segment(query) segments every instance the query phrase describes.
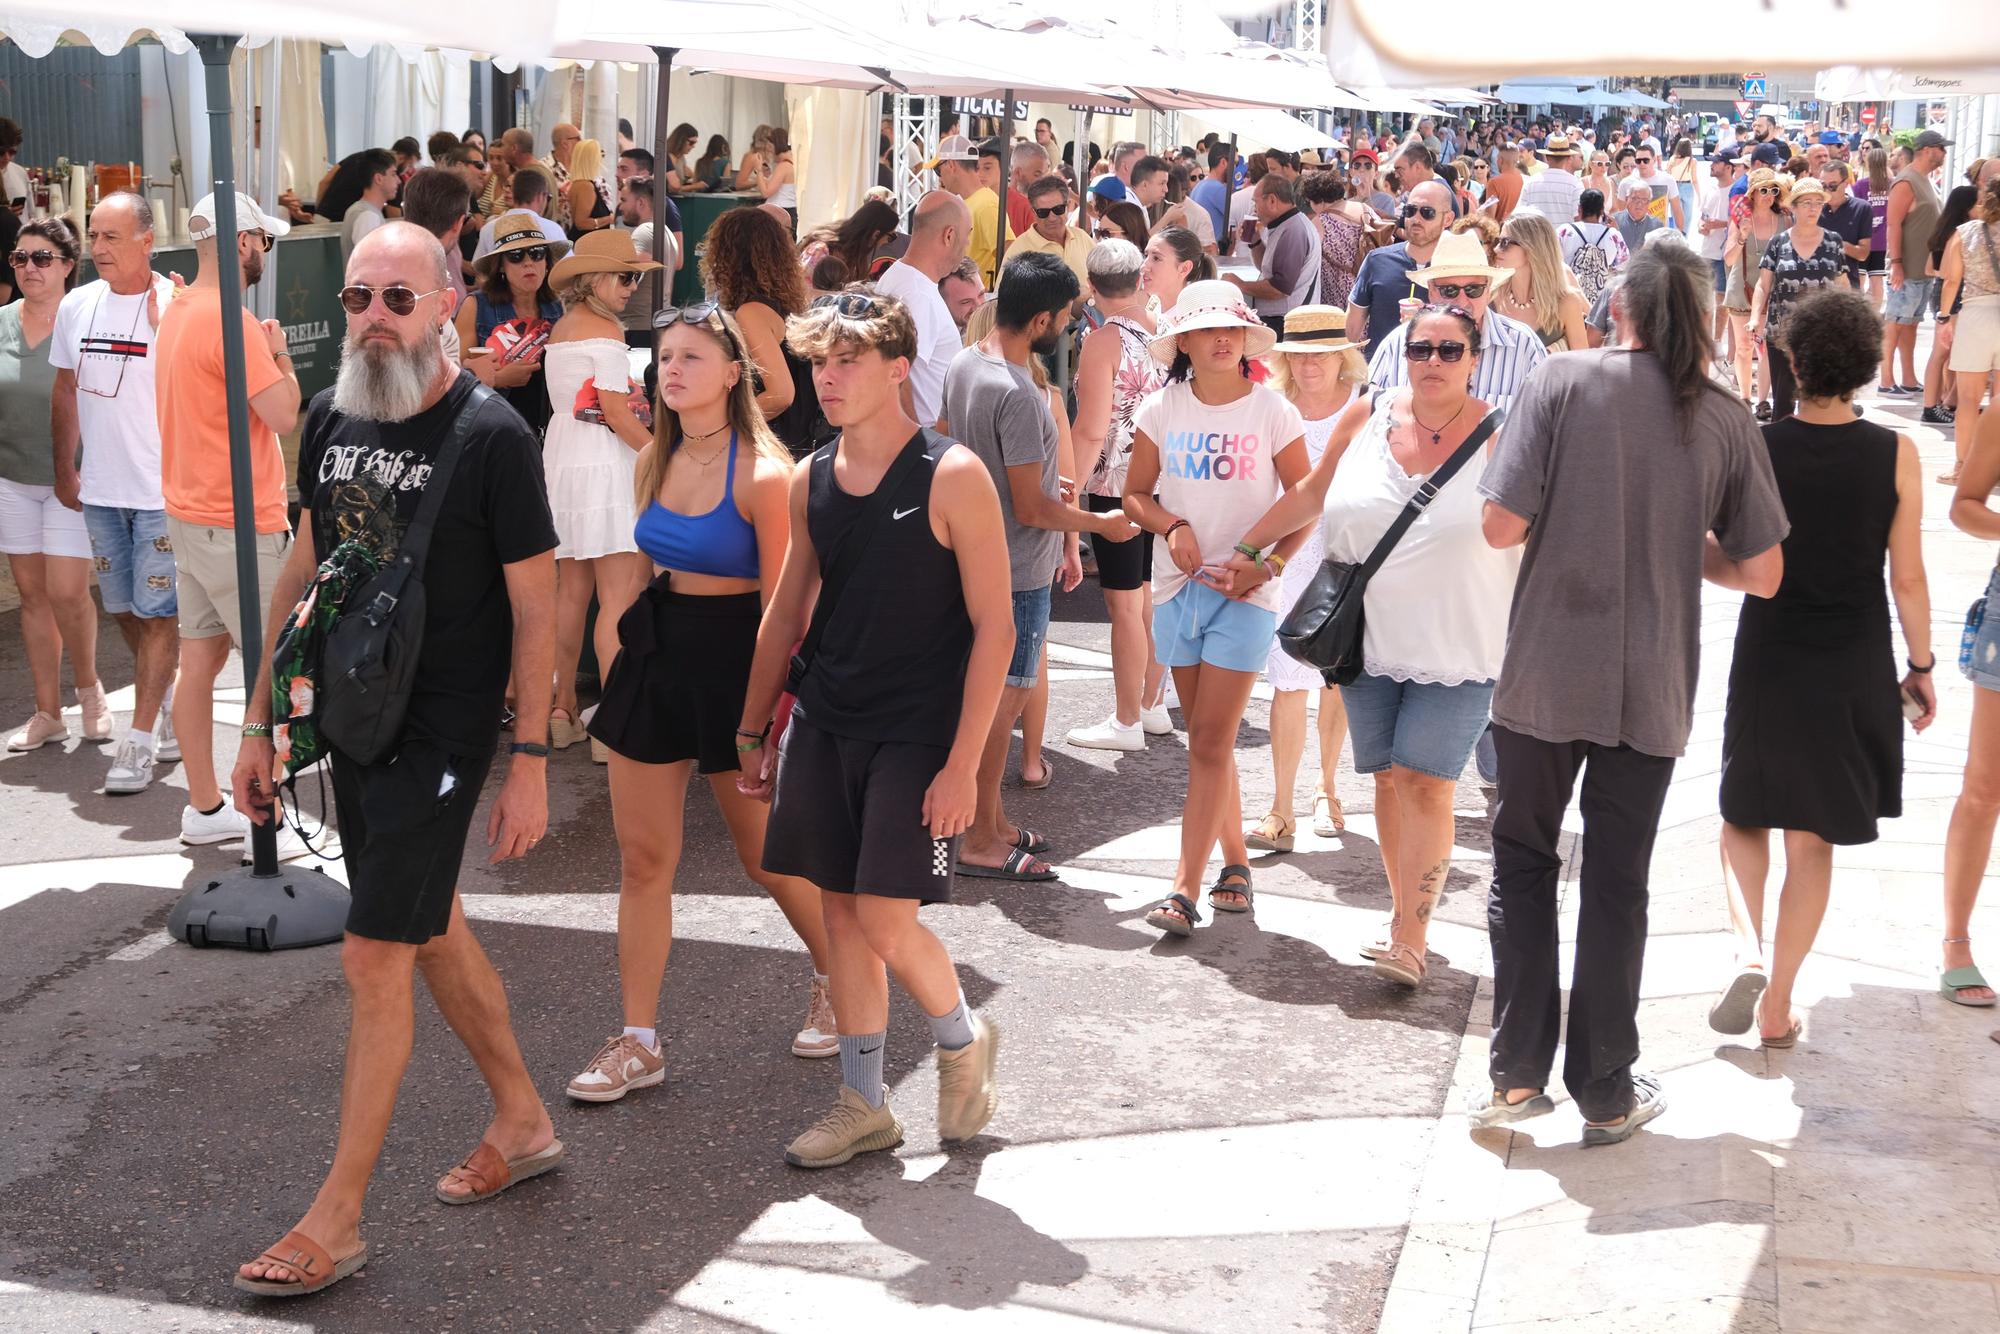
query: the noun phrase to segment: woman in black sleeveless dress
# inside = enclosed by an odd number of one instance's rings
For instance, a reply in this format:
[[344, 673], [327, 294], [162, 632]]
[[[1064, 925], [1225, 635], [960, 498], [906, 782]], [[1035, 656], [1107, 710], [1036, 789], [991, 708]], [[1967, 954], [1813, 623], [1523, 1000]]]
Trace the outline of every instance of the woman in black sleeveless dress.
[[[1792, 986], [1827, 908], [1833, 846], [1873, 842], [1877, 820], [1901, 815], [1903, 709], [1898, 683], [1921, 710], [1913, 724], [1921, 731], [1935, 715], [1929, 601], [1920, 547], [1921, 473], [1910, 438], [1852, 416], [1852, 396], [1877, 370], [1881, 324], [1865, 299], [1841, 286], [1804, 297], [1780, 333], [1801, 393], [1798, 415], [1762, 428], [1792, 528], [1783, 545], [1784, 578], [1774, 598], [1744, 600], [1729, 680], [1721, 778], [1722, 847], [1733, 927], [1739, 937], [1737, 974], [1709, 1016], [1717, 1031], [1742, 1034], [1755, 1022], [1766, 1046], [1791, 1047], [1802, 1027], [1792, 1008]], [[1784, 830], [1786, 868], [1768, 970], [1763, 948], [1763, 909], [1772, 829]], [[1906, 675], [1897, 666], [1883, 575], [1884, 551], [1907, 649]]]

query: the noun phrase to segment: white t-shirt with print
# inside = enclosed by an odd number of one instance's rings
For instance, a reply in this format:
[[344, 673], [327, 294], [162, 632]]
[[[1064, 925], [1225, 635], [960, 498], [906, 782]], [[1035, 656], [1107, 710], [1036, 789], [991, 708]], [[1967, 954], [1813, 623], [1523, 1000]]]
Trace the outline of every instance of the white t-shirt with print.
[[[67, 293], [59, 307], [49, 348], [51, 366], [75, 373], [81, 448], [81, 501], [95, 506], [141, 510], [164, 510], [161, 476], [161, 448], [155, 396], [155, 360], [151, 354], [156, 332], [146, 313], [147, 293], [119, 296], [101, 278]], [[162, 309], [172, 299], [173, 283], [167, 276], [155, 274], [154, 284]]]
[[934, 426], [943, 410], [945, 374], [962, 347], [962, 338], [939, 291], [937, 282], [912, 265], [899, 261], [889, 267], [875, 285], [878, 291], [903, 301], [910, 309], [917, 331], [917, 356], [911, 367], [910, 379], [918, 423], [923, 426]]
[[[1205, 564], [1220, 567], [1233, 556], [1233, 549], [1284, 490], [1275, 466], [1275, 456], [1305, 433], [1297, 407], [1274, 391], [1253, 383], [1248, 394], [1227, 405], [1211, 406], [1198, 400], [1190, 380], [1171, 383], [1145, 399], [1135, 414], [1134, 428], [1153, 442], [1161, 456], [1156, 495], [1166, 511], [1189, 521]], [[1154, 563], [1152, 585], [1155, 604], [1167, 602], [1181, 590], [1187, 579], [1164, 551]], [[1281, 583], [1272, 579], [1246, 600], [1274, 612], [1283, 611]]]

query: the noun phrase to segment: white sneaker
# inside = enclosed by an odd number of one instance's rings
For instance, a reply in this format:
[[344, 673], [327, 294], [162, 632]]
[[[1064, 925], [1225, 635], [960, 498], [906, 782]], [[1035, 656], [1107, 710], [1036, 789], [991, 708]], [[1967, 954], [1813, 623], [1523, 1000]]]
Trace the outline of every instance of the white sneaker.
[[128, 736], [118, 747], [106, 776], [103, 790], [108, 794], [123, 795], [134, 794], [144, 791], [154, 779], [155, 754]]
[[162, 706], [154, 731], [155, 741], [154, 756], [161, 763], [177, 763], [182, 759], [182, 753], [174, 729], [170, 697]]
[[180, 842], [187, 845], [204, 845], [228, 842], [243, 837], [249, 828], [248, 819], [233, 808], [226, 799], [221, 807], [211, 813], [203, 813], [190, 804], [184, 807], [181, 818]]
[[1171, 735], [1175, 728], [1163, 696], [1162, 701], [1151, 708], [1140, 710], [1140, 725], [1146, 735]]
[[[276, 857], [280, 864], [317, 856], [292, 824], [287, 820], [277, 830]], [[246, 819], [246, 828], [238, 835], [243, 841], [239, 865], [248, 866], [254, 864]], [[331, 858], [338, 856], [338, 849], [330, 844], [331, 834], [323, 835], [321, 852]]]
[[1114, 716], [1097, 725], [1072, 729], [1066, 736], [1067, 743], [1077, 747], [1132, 752], [1145, 750], [1145, 732], [1140, 724], [1121, 725]]

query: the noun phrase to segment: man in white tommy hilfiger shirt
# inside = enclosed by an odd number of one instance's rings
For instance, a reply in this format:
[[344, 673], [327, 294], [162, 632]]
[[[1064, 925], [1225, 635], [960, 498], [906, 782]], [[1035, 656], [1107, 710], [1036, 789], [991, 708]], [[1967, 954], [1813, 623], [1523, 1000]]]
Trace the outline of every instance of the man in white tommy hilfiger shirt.
[[[1509, 407], [1530, 373], [1548, 357], [1541, 339], [1530, 326], [1489, 309], [1493, 293], [1513, 272], [1487, 264], [1484, 248], [1474, 233], [1446, 233], [1440, 240], [1428, 267], [1411, 272], [1410, 280], [1426, 288], [1431, 303], [1460, 307], [1479, 321], [1481, 345], [1471, 387], [1473, 396], [1492, 406]], [[1381, 389], [1395, 388], [1407, 384], [1406, 346], [1409, 324], [1407, 320], [1382, 340], [1370, 363], [1370, 381]]]

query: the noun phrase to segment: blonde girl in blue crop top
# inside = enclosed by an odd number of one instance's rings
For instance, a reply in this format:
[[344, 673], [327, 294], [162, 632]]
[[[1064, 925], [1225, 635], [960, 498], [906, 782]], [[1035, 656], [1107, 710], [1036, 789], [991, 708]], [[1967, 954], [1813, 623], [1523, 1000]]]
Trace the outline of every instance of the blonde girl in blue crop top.
[[746, 343], [734, 320], [713, 303], [661, 313], [668, 322], [659, 331], [659, 398], [654, 439], [638, 458], [635, 479], [638, 545], [652, 558], [658, 576], [618, 622], [620, 647], [588, 731], [609, 748], [613, 820], [621, 855], [618, 963], [623, 1022], [568, 1088], [577, 1101], [613, 1101], [664, 1079], [656, 1016], [671, 942], [673, 873], [681, 852], [685, 799], [695, 771], [708, 780], [747, 875], [774, 897], [813, 959], [806, 1022], [789, 1043], [795, 1056], [837, 1055], [837, 1027], [826, 981], [827, 947], [818, 890], [804, 881], [765, 872], [761, 867], [767, 806], [737, 791], [738, 727], [763, 604], [781, 574], [790, 528], [791, 455], [772, 433], [755, 401]]

